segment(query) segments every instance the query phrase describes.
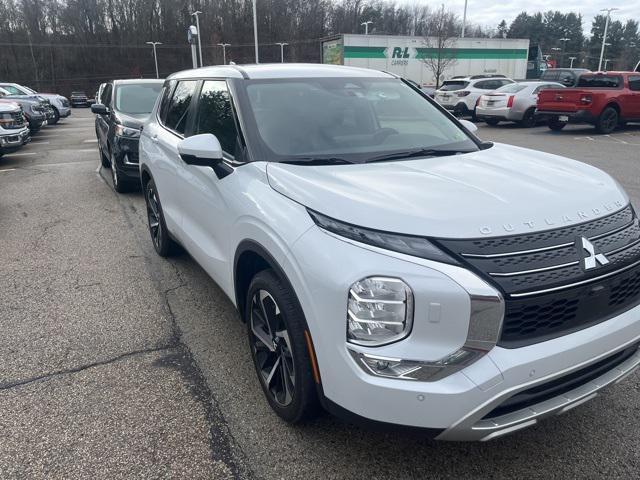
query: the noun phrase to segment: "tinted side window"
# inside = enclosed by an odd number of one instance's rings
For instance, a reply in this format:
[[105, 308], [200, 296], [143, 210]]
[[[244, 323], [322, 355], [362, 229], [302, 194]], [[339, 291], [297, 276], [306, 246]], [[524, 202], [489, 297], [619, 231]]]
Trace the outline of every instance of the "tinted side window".
[[579, 78], [577, 86], [579, 87], [592, 88], [619, 88], [622, 84], [622, 77], [618, 76], [589, 75], [584, 75]]
[[225, 81], [205, 81], [203, 84], [198, 104], [198, 110], [197, 133], [210, 133], [216, 136], [220, 143], [224, 152], [234, 157], [237, 140], [237, 132], [230, 100], [230, 96]]
[[109, 106], [111, 101], [112, 85], [113, 84], [109, 83], [105, 85], [105, 86], [101, 96], [102, 104]]
[[164, 88], [162, 92], [162, 98], [158, 114], [160, 119], [164, 124], [165, 120], [170, 98], [176, 83], [175, 79], [170, 81], [165, 82]]
[[630, 90], [635, 91], [640, 91], [640, 76], [631, 76], [628, 78], [629, 86]]
[[186, 128], [190, 104], [197, 84], [196, 80], [189, 80], [185, 81], [179, 81], [171, 97], [167, 110], [164, 122], [165, 126], [180, 134], [184, 134]]
[[491, 88], [489, 84], [491, 82], [489, 81], [480, 81], [475, 84], [475, 87], [479, 89], [489, 89]]

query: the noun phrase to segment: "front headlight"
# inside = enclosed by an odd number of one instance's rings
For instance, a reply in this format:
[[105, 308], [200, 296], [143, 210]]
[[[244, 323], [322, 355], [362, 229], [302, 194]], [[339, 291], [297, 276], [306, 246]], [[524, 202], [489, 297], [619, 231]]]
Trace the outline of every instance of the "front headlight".
[[115, 127], [115, 136], [134, 138], [140, 138], [140, 130], [138, 129], [132, 128], [117, 124]]
[[347, 321], [347, 340], [351, 343], [368, 346], [378, 346], [397, 341], [404, 338], [410, 333], [413, 321], [413, 295], [409, 286], [400, 279], [385, 277], [368, 277], [353, 284], [350, 289], [348, 298]]
[[39, 114], [41, 110], [40, 107], [39, 107], [35, 105], [31, 105], [30, 108], [31, 112], [37, 114], [38, 112]]
[[328, 231], [347, 238], [384, 249], [422, 258], [450, 264], [459, 265], [457, 261], [442, 251], [427, 239], [417, 236], [399, 234], [380, 231], [357, 226], [339, 221], [308, 209], [308, 213], [318, 226]]

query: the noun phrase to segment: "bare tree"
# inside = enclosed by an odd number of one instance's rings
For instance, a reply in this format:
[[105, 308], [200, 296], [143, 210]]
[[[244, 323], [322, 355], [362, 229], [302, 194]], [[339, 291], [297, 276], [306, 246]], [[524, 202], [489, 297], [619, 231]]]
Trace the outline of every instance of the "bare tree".
[[442, 8], [428, 16], [424, 30], [424, 36], [423, 40], [424, 48], [417, 49], [425, 67], [431, 71], [436, 81], [436, 88], [439, 88], [442, 77], [446, 70], [454, 65], [457, 61], [453, 47], [456, 45], [456, 39], [457, 17], [451, 12], [445, 11], [443, 4]]

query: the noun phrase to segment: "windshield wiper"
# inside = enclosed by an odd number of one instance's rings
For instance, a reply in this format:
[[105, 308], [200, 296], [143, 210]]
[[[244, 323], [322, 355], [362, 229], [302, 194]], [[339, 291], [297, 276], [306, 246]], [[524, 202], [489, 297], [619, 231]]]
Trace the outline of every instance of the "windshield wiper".
[[311, 166], [320, 165], [332, 165], [349, 164], [356, 163], [343, 158], [335, 157], [296, 157], [282, 161], [279, 163], [313, 165]]
[[418, 149], [403, 151], [377, 156], [366, 160], [365, 163], [369, 163], [383, 161], [417, 157], [430, 157], [447, 156], [465, 153], [470, 153], [475, 150], [449, 149], [438, 149], [424, 148], [422, 149]]

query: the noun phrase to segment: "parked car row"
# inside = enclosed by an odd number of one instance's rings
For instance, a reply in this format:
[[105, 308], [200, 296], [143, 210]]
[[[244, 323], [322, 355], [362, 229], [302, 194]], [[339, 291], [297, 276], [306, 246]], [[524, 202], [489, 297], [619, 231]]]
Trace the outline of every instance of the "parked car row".
[[56, 124], [61, 118], [65, 118], [71, 115], [70, 101], [62, 95], [50, 93], [40, 93], [28, 87], [16, 83], [6, 82], [0, 82], [0, 155], [13, 152], [29, 141], [31, 136], [39, 131], [43, 126]]
[[488, 76], [456, 77], [444, 82], [433, 96], [439, 104], [459, 117], [469, 115], [475, 120], [484, 121], [493, 127], [502, 122], [514, 122], [524, 127], [531, 127], [544, 122], [554, 131], [562, 130], [569, 123], [592, 124], [599, 133], [607, 134], [629, 122], [640, 122], [640, 72], [594, 72], [584, 69], [548, 69], [539, 81], [525, 81], [517, 82], [499, 75]]

